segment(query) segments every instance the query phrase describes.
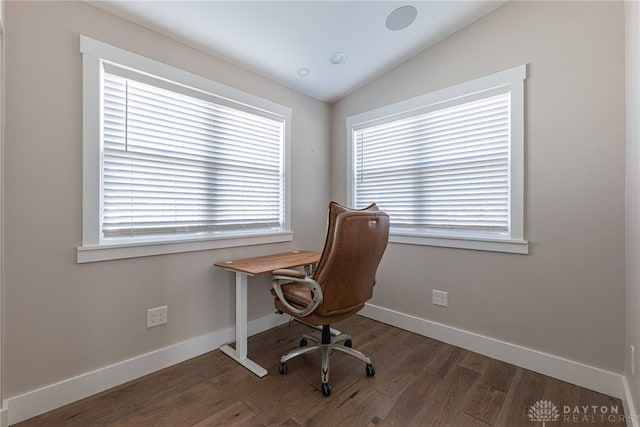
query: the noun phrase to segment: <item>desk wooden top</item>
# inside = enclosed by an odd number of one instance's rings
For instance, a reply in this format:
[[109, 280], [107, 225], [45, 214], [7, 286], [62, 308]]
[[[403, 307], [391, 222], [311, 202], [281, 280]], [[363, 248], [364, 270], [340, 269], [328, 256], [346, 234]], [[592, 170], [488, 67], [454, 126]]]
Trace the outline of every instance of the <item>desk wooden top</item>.
[[239, 272], [245, 273], [249, 275], [257, 275], [271, 272], [278, 269], [284, 269], [297, 267], [316, 263], [320, 262], [321, 252], [309, 251], [305, 251], [301, 250], [258, 257], [236, 260], [219, 262], [214, 264], [215, 266]]

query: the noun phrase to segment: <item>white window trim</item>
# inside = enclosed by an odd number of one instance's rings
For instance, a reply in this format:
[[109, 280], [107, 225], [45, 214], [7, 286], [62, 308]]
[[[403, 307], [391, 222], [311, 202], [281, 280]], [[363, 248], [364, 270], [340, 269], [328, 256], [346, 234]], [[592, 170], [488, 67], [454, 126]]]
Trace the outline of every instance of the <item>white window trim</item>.
[[[80, 40], [80, 49], [83, 59], [83, 214], [82, 245], [77, 248], [77, 262], [81, 263], [155, 255], [292, 241], [291, 220], [290, 150], [290, 127], [292, 113], [290, 108], [157, 61], [81, 35]], [[260, 232], [247, 235], [218, 233], [214, 235], [198, 234], [174, 237], [158, 237], [122, 240], [113, 239], [108, 243], [101, 241], [100, 221], [101, 203], [101, 161], [100, 90], [101, 61], [108, 61], [213, 94], [223, 103], [243, 104], [283, 116], [286, 123], [284, 140], [285, 195], [284, 230], [276, 232]]]
[[372, 110], [346, 118], [347, 136], [347, 195], [349, 203], [353, 203], [353, 164], [354, 152], [353, 129], [388, 121], [390, 117], [399, 118], [412, 115], [416, 111], [461, 97], [499, 87], [510, 86], [511, 103], [510, 194], [510, 238], [498, 239], [458, 236], [443, 236], [421, 232], [399, 231], [391, 230], [388, 242], [397, 243], [480, 250], [524, 254], [528, 254], [528, 243], [524, 238], [524, 81], [527, 76], [526, 63], [503, 71]]

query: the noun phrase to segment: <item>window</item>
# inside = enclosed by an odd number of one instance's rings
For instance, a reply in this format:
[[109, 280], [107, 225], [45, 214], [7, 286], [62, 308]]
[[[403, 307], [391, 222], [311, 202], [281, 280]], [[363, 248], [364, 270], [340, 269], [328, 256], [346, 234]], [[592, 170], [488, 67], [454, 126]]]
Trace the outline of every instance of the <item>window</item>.
[[528, 253], [528, 247], [523, 235], [523, 140], [524, 80], [526, 76], [526, 65], [515, 68], [348, 118], [347, 123], [349, 139], [349, 194], [351, 204], [360, 209], [374, 201], [391, 216], [391, 242], [521, 253]]
[[171, 67], [82, 36], [84, 107], [84, 136], [83, 245], [78, 250], [78, 262], [84, 262], [252, 244], [290, 241], [286, 171], [287, 138], [291, 112], [287, 108]]

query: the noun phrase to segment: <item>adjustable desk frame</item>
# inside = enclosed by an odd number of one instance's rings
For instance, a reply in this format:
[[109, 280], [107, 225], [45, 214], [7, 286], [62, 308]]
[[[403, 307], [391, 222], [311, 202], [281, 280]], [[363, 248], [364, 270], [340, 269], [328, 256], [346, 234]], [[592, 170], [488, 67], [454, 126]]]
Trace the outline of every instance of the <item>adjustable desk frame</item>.
[[311, 265], [319, 262], [321, 253], [310, 251], [294, 251], [272, 255], [215, 263], [214, 265], [235, 273], [236, 295], [236, 321], [235, 330], [236, 336], [235, 349], [226, 344], [219, 349], [259, 377], [264, 377], [268, 371], [247, 357], [247, 340], [248, 336], [247, 323], [247, 277], [270, 273], [275, 270]]

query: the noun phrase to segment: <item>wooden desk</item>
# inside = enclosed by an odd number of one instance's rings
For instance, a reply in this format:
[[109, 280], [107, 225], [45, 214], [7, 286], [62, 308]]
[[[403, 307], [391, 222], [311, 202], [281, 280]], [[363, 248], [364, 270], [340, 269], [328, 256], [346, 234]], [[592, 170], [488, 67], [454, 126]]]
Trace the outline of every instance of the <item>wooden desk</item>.
[[247, 358], [247, 277], [269, 273], [275, 270], [309, 265], [319, 263], [321, 253], [312, 251], [294, 251], [284, 253], [239, 260], [234, 260], [215, 263], [214, 266], [223, 268], [235, 273], [236, 285], [236, 338], [235, 349], [226, 344], [219, 349], [261, 378], [268, 373], [264, 368]]

